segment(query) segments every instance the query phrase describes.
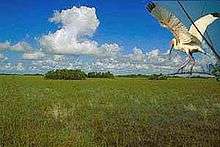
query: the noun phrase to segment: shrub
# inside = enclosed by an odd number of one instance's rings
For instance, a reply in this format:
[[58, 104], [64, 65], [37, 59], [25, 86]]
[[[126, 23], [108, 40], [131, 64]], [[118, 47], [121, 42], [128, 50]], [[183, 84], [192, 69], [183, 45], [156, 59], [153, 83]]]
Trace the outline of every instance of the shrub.
[[215, 76], [217, 81], [220, 81], [220, 66], [216, 66], [218, 65], [212, 67], [214, 68], [211, 70], [211, 73]]
[[153, 74], [149, 76], [148, 79], [149, 80], [167, 80], [167, 76], [166, 76], [162, 74], [157, 75], [159, 74]]
[[140, 74], [130, 74], [128, 75], [118, 75], [118, 77], [122, 77], [131, 78], [148, 78], [149, 76], [148, 75]]
[[114, 78], [114, 75], [108, 71], [109, 72], [92, 72], [88, 73], [88, 76], [86, 77], [91, 78]]
[[77, 69], [77, 70], [60, 69], [59, 69], [55, 70], [53, 70], [46, 73], [45, 76], [46, 79], [63, 80], [82, 80], [86, 79], [86, 74], [82, 71]]

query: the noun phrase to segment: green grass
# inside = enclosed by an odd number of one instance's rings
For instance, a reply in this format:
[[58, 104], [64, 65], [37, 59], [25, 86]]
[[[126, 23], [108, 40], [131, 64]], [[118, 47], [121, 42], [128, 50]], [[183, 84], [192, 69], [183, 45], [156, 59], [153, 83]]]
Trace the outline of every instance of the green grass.
[[161, 81], [152, 81], [144, 79], [130, 79], [126, 78], [108, 79], [90, 79], [82, 81], [59, 81], [45, 80], [40, 77], [0, 76], [0, 146], [133, 146], [178, 146], [176, 145], [216, 146], [220, 144], [220, 83], [212, 79], [172, 79]]

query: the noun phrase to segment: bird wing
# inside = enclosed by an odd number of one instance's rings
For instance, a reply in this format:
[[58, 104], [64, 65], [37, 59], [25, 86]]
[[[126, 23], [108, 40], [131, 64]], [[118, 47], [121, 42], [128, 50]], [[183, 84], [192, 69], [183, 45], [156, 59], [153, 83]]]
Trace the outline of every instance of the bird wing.
[[[208, 26], [213, 23], [213, 22], [219, 18], [220, 18], [220, 13], [212, 13], [207, 15], [206, 15], [200, 18], [193, 23], [197, 26], [195, 27], [193, 24], [191, 26], [189, 30], [189, 33], [196, 37], [197, 38], [202, 42], [203, 38], [201, 35], [202, 34], [203, 36]], [[196, 27], [197, 27], [201, 33], [201, 34], [197, 31]]]
[[166, 9], [162, 7], [157, 4], [150, 2], [146, 7], [149, 12], [159, 21], [162, 26], [168, 28], [172, 33], [178, 42], [187, 43], [191, 42], [191, 35], [188, 31], [188, 30], [182, 23], [174, 14], [170, 12]]

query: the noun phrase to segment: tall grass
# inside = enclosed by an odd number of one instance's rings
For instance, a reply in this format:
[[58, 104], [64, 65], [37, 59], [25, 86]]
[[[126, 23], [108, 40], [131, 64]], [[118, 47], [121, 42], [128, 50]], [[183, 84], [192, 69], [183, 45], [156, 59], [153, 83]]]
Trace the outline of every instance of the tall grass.
[[37, 77], [1, 76], [0, 81], [0, 146], [158, 146], [191, 145], [214, 146], [220, 144], [220, 84], [213, 79], [171, 79], [164, 81], [151, 81], [143, 79], [115, 78], [117, 79], [91, 79], [83, 81], [58, 81], [47, 80]]

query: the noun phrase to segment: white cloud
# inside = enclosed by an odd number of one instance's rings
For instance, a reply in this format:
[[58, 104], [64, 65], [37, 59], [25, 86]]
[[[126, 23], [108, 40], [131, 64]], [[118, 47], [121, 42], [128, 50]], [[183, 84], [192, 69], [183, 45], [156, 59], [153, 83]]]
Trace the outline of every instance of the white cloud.
[[53, 58], [54, 61], [63, 61], [65, 58], [65, 56], [63, 55], [54, 55]]
[[[132, 53], [118, 56], [115, 58], [99, 58], [95, 61], [94, 62], [89, 69], [94, 70], [109, 70], [115, 73], [141, 73], [145, 74], [156, 73], [162, 72], [160, 73], [166, 73], [175, 72], [185, 59], [186, 58], [182, 56], [175, 52], [173, 52], [173, 56], [171, 60], [169, 60], [169, 56], [166, 52], [164, 53], [157, 49], [152, 50], [148, 52], [142, 52], [144, 51], [138, 48], [134, 48]], [[198, 69], [200, 65], [197, 64], [195, 68], [196, 69]], [[199, 63], [200, 59], [198, 59]]]
[[7, 57], [2, 54], [0, 54], [0, 61], [2, 62], [7, 60], [9, 58]]
[[22, 57], [24, 58], [22, 59], [31, 60], [37, 60], [41, 59], [45, 57], [45, 54], [41, 52], [33, 52], [31, 53], [24, 53]]
[[61, 24], [61, 28], [54, 33], [48, 33], [50, 34], [44, 36], [40, 39], [40, 43], [47, 51], [59, 54], [98, 54], [99, 51], [97, 50], [98, 46], [98, 43], [94, 41], [88, 39], [88, 36], [91, 36], [96, 30], [99, 25], [99, 21], [96, 15], [96, 11], [95, 8], [90, 8], [83, 6], [78, 8], [76, 7], [70, 8], [72, 9], [63, 10], [60, 12], [55, 12], [54, 16], [49, 21]]
[[[175, 72], [182, 63], [186, 56], [182, 56], [173, 51], [173, 57], [170, 61], [167, 53], [163, 53], [156, 49], [145, 53], [142, 49], [134, 48], [132, 53], [123, 55], [123, 53], [113, 57], [106, 56], [92, 57], [85, 55], [75, 56], [77, 55], [46, 55], [46, 58], [42, 58], [37, 60], [23, 61], [19, 65], [16, 63], [8, 64], [0, 64], [8, 66], [8, 70], [20, 71], [40, 72], [44, 72], [49, 70], [62, 68], [75, 69], [81, 69], [87, 72], [94, 71], [106, 71], [108, 70], [115, 73], [128, 73], [126, 74], [135, 73], [149, 74], [154, 73], [170, 73]], [[204, 58], [196, 57], [200, 55], [195, 54], [197, 63], [194, 69], [200, 71], [204, 69], [202, 67], [206, 66], [206, 61], [204, 64], [200, 61]], [[201, 57], [207, 57], [202, 55], [201, 55]], [[3, 70], [3, 66], [1, 69]], [[35, 57], [31, 58], [32, 59]]]
[[25, 69], [23, 63], [18, 63], [15, 65], [15, 69], [18, 71], [23, 71]]
[[30, 44], [24, 41], [19, 42], [13, 45], [11, 45], [11, 43], [7, 41], [6, 42], [0, 43], [0, 51], [3, 50], [10, 50], [18, 52], [24, 52], [30, 50], [32, 50], [32, 48]]
[[81, 54], [87, 55], [110, 56], [116, 55], [119, 51], [121, 49], [118, 44], [114, 43], [110, 44], [104, 43], [106, 44], [99, 44], [95, 41], [90, 39], [90, 37], [94, 34], [98, 27], [100, 23], [96, 15], [96, 11], [95, 8], [91, 8], [83, 6], [78, 8], [76, 7], [70, 8], [72, 9], [63, 10], [60, 12], [56, 11], [54, 15], [49, 21], [54, 22], [58, 24], [61, 24], [61, 28], [54, 32], [55, 33], [50, 33], [47, 35], [42, 36], [40, 39], [40, 45], [47, 51], [51, 53], [58, 54], [74, 54], [83, 55]]
[[149, 59], [153, 59], [158, 57], [160, 53], [159, 49], [154, 49], [156, 50], [152, 50], [148, 53], [147, 54], [149, 58]]
[[0, 54], [0, 60], [3, 60], [5, 58], [3, 54]]
[[[92, 39], [91, 37], [96, 31], [100, 23], [96, 14], [96, 9], [82, 6], [55, 12], [53, 17], [48, 20], [57, 24], [61, 27], [54, 32], [43, 36], [38, 39], [39, 46], [42, 50], [36, 49], [26, 42], [22, 41], [13, 45], [9, 42], [0, 43], [0, 50], [6, 50], [6, 49], [19, 52], [24, 52], [22, 58], [27, 60], [17, 63], [5, 63], [1, 62], [1, 69], [4, 69], [20, 71], [24, 71], [28, 70], [41, 72], [46, 70], [50, 70], [56, 68], [80, 68], [86, 71], [104, 70], [103, 71], [109, 70], [115, 73], [145, 73], [171, 72], [177, 69], [183, 61], [183, 57], [180, 55], [174, 52], [171, 60], [170, 61], [167, 53], [163, 53], [158, 49], [154, 49], [148, 52], [144, 52], [142, 49], [135, 47], [131, 53], [127, 54], [122, 54], [121, 52], [122, 48], [116, 43], [108, 43], [100, 44]], [[201, 68], [209, 63], [213, 62], [213, 59], [203, 55], [198, 55], [197, 62], [195, 69], [201, 70]], [[4, 60], [6, 58], [0, 53], [0, 60]], [[89, 55], [96, 55], [94, 56], [87, 56]]]
[[22, 41], [23, 42], [19, 42], [14, 45], [10, 47], [11, 50], [19, 52], [24, 52], [25, 51], [32, 50], [32, 48], [30, 44], [26, 42]]
[[6, 42], [0, 43], [0, 50], [5, 50], [9, 48], [10, 48], [10, 44], [7, 40]]
[[12, 72], [19, 71], [20, 72], [25, 70], [24, 63], [18, 62], [19, 63], [15, 63], [7, 62], [9, 63], [2, 64], [0, 67], [0, 71], [5, 71]]
[[78, 36], [78, 37], [86, 35], [92, 35], [96, 30], [99, 24], [99, 21], [96, 15], [96, 11], [95, 8], [91, 8], [83, 6], [82, 6], [78, 8], [76, 7], [72, 7], [71, 9], [63, 10], [60, 12], [56, 11], [53, 18], [50, 19], [51, 22], [60, 23], [64, 26], [62, 28], [67, 30], [70, 31], [70, 34]]
[[133, 53], [128, 55], [129, 58], [134, 61], [144, 61], [145, 57], [145, 55], [142, 50], [136, 47], [133, 49]]
[[104, 43], [106, 44], [101, 45], [98, 50], [100, 50], [100, 54], [101, 52], [100, 56], [115, 56], [119, 55], [119, 53], [121, 49], [121, 48], [118, 44], [114, 43], [110, 44]]
[[4, 67], [6, 68], [4, 69], [10, 69], [12, 65], [11, 63], [6, 63]]

